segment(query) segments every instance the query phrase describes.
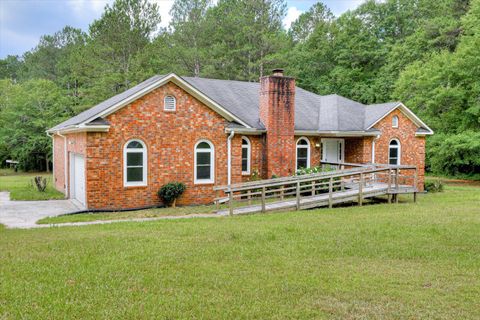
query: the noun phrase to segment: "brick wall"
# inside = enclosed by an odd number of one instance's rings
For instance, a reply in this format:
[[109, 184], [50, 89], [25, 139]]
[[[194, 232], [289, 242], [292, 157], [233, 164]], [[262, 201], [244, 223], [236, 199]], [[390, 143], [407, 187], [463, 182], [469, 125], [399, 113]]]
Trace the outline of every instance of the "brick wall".
[[356, 137], [354, 138], [345, 138], [345, 144], [344, 149], [345, 157], [345, 161], [351, 163], [368, 163], [372, 161], [372, 145], [373, 137]]
[[[227, 121], [219, 115], [174, 84], [168, 83], [107, 117], [111, 125], [109, 133], [88, 133], [87, 188], [88, 208], [133, 208], [162, 204], [156, 193], [163, 184], [174, 181], [184, 182], [187, 188], [177, 204], [198, 204], [211, 202], [214, 197], [212, 190], [213, 184], [194, 184], [194, 146], [201, 139], [208, 139], [215, 147], [215, 184], [227, 184], [227, 135], [224, 131]], [[125, 143], [132, 139], [140, 139], [146, 144], [148, 152], [148, 185], [140, 187], [125, 187], [123, 173], [123, 150]], [[166, 94], [176, 96], [177, 104], [176, 111], [164, 111], [163, 101]]]
[[[425, 137], [414, 135], [418, 127], [407, 117], [403, 114], [400, 110], [396, 109], [374, 126], [383, 133], [381, 135], [375, 142], [375, 163], [388, 163], [388, 156], [389, 144], [392, 139], [396, 139], [399, 140], [401, 147], [400, 164], [409, 165], [416, 165], [418, 168], [418, 188], [423, 192], [424, 182], [425, 152]], [[398, 116], [399, 120], [398, 128], [392, 128], [392, 116]], [[413, 174], [409, 170], [406, 174]]]

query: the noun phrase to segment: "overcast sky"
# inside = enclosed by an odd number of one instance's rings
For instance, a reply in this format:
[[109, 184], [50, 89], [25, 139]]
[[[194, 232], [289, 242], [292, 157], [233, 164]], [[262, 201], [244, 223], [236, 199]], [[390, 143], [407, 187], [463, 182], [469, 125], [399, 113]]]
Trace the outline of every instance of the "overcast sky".
[[[88, 25], [95, 19], [100, 17], [105, 5], [114, 0], [0, 0], [0, 59], [10, 55], [20, 55], [36, 46], [41, 35], [52, 34], [68, 25], [88, 31]], [[308, 10], [317, 0], [288, 0], [288, 10], [284, 23], [287, 28], [302, 12]], [[356, 8], [364, 0], [322, 0], [332, 10], [334, 14], [338, 15], [350, 9]], [[160, 8], [163, 26], [167, 26], [170, 19], [169, 12], [174, 0], [150, 0], [157, 2]]]

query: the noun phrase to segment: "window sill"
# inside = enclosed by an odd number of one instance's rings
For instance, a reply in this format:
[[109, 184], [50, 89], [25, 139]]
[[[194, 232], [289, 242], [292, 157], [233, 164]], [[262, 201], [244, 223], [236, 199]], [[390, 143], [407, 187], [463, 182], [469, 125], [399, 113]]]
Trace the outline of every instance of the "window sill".
[[125, 190], [126, 189], [142, 188], [146, 188], [149, 186], [146, 184], [142, 184], [140, 185], [125, 185], [123, 186]]
[[249, 172], [242, 172], [242, 176], [249, 176], [252, 174]]
[[194, 181], [194, 185], [211, 185], [215, 184], [215, 182], [211, 180], [207, 180], [209, 181]]
[[162, 111], [170, 113], [174, 113], [177, 111], [175, 110], [167, 110], [165, 109]]

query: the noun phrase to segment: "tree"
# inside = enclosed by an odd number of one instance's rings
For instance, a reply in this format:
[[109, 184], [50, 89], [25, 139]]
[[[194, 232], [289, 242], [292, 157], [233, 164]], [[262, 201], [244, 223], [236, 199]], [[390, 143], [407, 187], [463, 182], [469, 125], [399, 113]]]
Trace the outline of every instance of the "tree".
[[129, 88], [139, 80], [133, 77], [138, 74], [137, 70], [132, 70], [132, 66], [139, 65], [134, 63], [137, 55], [150, 43], [150, 39], [157, 30], [161, 20], [157, 5], [147, 0], [116, 0], [111, 6], [107, 5], [100, 19], [94, 21], [89, 28], [89, 37], [85, 46], [73, 56], [74, 72], [83, 83], [87, 103], [91, 105]]
[[286, 4], [285, 0], [220, 0], [217, 5], [207, 12], [208, 25], [211, 29], [208, 33], [211, 37], [210, 53], [212, 62], [208, 76], [226, 79], [234, 79], [252, 81], [258, 81], [259, 76], [263, 76], [268, 65], [272, 66], [275, 62], [271, 60], [272, 56], [285, 46], [287, 38], [286, 34], [282, 27], [282, 20], [285, 15]]
[[289, 32], [294, 42], [304, 42], [313, 34], [316, 29], [329, 24], [333, 21], [334, 17], [329, 8], [322, 3], [317, 1], [307, 12], [301, 14], [296, 21], [293, 22], [289, 31]]
[[19, 74], [23, 63], [18, 56], [15, 56], [9, 55], [4, 59], [0, 59], [0, 79], [10, 79], [16, 82], [19, 80]]
[[51, 159], [52, 140], [44, 132], [54, 125], [72, 115], [71, 109], [67, 107], [68, 103], [64, 94], [56, 84], [49, 80], [29, 80], [21, 84], [9, 84], [2, 81], [2, 102], [3, 106], [0, 112], [0, 150], [0, 158], [10, 157], [20, 162], [20, 168], [27, 170], [38, 169], [48, 170]]
[[170, 12], [172, 19], [170, 24], [169, 49], [172, 57], [174, 57], [178, 64], [183, 65], [186, 73], [197, 77], [200, 76], [201, 71], [208, 58], [211, 37], [207, 30], [206, 13], [211, 4], [211, 0], [176, 0], [174, 3]]

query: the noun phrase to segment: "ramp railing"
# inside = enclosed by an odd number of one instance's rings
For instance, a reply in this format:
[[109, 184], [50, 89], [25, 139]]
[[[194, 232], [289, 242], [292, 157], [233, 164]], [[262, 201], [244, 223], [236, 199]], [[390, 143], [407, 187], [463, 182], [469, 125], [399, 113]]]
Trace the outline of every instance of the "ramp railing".
[[301, 209], [303, 199], [310, 199], [309, 202], [315, 201], [315, 197], [324, 199], [328, 196], [328, 206], [332, 207], [334, 203], [334, 197], [339, 197], [338, 193], [346, 192], [354, 190], [358, 195], [357, 199], [358, 205], [362, 205], [365, 194], [374, 187], [384, 190], [389, 202], [393, 200], [398, 201], [397, 193], [413, 193], [416, 201], [418, 175], [416, 166], [400, 165], [396, 166], [388, 165], [372, 164], [334, 163], [330, 162], [325, 164], [334, 165], [341, 169], [317, 173], [246, 182], [214, 187], [217, 196], [214, 200], [219, 210], [221, 202], [228, 205], [228, 214], [233, 215], [236, 209], [250, 206], [258, 208], [257, 212], [265, 212], [269, 210], [275, 210], [276, 205], [286, 201], [295, 203], [294, 208], [297, 210]]

